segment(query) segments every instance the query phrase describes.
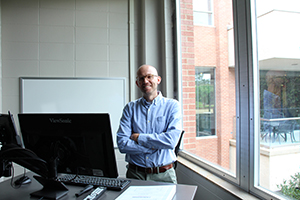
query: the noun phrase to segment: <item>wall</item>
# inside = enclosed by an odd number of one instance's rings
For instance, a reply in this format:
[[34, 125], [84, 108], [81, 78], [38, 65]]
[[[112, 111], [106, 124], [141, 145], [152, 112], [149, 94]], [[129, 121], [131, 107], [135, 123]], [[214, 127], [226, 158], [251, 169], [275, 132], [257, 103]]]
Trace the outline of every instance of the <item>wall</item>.
[[177, 173], [178, 181], [183, 184], [191, 184], [196, 185], [198, 186], [196, 194], [194, 199], [197, 200], [219, 200], [223, 199], [234, 200], [240, 199], [218, 187], [214, 184], [209, 181], [204, 177], [201, 176], [197, 173], [196, 173], [185, 166], [181, 164], [178, 164], [178, 167], [176, 171]]
[[[128, 46], [128, 2], [125, 0], [112, 0], [91, 1], [71, 0], [59, 1], [41, 0], [17, 1], [1, 1], [1, 28], [2, 32], [1, 41], [2, 62], [1, 79], [2, 90], [1, 97], [1, 106], [0, 110], [5, 114], [9, 109], [14, 115], [18, 126], [18, 121], [16, 115], [20, 111], [19, 104], [19, 77], [125, 77], [128, 82], [129, 77]], [[16, 175], [24, 172], [20, 168], [16, 167]]]
[[2, 81], [1, 106], [0, 111], [5, 112], [9, 110], [13, 113], [19, 113], [19, 97], [18, 78], [23, 76], [30, 77], [125, 77], [127, 85], [127, 101], [137, 99], [140, 95], [135, 84], [136, 69], [142, 64], [147, 63], [157, 67], [160, 74], [163, 78], [160, 88], [164, 95], [171, 98], [180, 95], [174, 91], [179, 87], [176, 81], [178, 76], [175, 62], [173, 46], [174, 40], [172, 33], [173, 26], [172, 21], [173, 10], [171, 0], [162, 1], [158, 0], [145, 1], [135, 0], [64, 0], [60, 1], [42, 0], [33, 0], [27, 1], [16, 0], [12, 1], [1, 1], [1, 25], [2, 35], [1, 39], [2, 59]]
[[[289, 10], [284, 10], [281, 7], [280, 10], [271, 11], [259, 17], [257, 22], [258, 40], [259, 44], [258, 47], [259, 57], [260, 61], [266, 60], [274, 58], [296, 59], [300, 59], [300, 51], [299, 47], [300, 45], [300, 41], [294, 39], [299, 37], [300, 32], [300, 28], [298, 26], [294, 26], [294, 20], [299, 22], [300, 18], [299, 10], [298, 12], [292, 12]], [[278, 39], [284, 35], [284, 38]], [[296, 4], [300, 6], [300, 2]], [[280, 48], [276, 47], [280, 46]]]
[[240, 199], [247, 200], [258, 200], [258, 198], [246, 192], [235, 185], [228, 182], [206, 170], [202, 169], [199, 165], [189, 161], [185, 157], [185, 153], [179, 153], [178, 163], [178, 167], [176, 168], [177, 178], [179, 183], [184, 184], [190, 184], [198, 186], [194, 199], [197, 200], [236, 200]]
[[128, 34], [127, 19], [128, 13], [127, 6], [127, 1], [122, 0], [118, 1], [116, 0], [112, 1], [106, 0], [85, 2], [72, 0], [58, 1], [45, 1], [32, 0], [30, 1], [2, 1], [2, 18], [1, 22], [2, 36], [1, 40], [2, 44], [2, 82], [3, 86], [2, 101], [2, 111], [6, 113], [9, 109], [14, 113], [19, 113], [19, 91], [18, 78], [26, 76], [35, 77], [124, 77], [129, 78], [128, 69]]
[[[2, 32], [1, 43], [2, 58], [1, 67], [2, 88], [1, 99], [1, 106], [0, 110], [5, 114], [9, 110], [16, 116], [19, 111], [19, 77], [124, 77], [129, 80], [128, 59], [128, 28], [127, 23], [128, 19], [128, 2], [124, 0], [79, 1], [71, 0], [60, 1], [40, 0], [32, 0], [30, 1], [1, 1], [1, 28]], [[16, 175], [23, 172], [22, 168], [15, 166]]]
[[[260, 159], [259, 157], [260, 162], [259, 167], [261, 172], [259, 177], [260, 181], [259, 181], [261, 186], [272, 191], [277, 191], [279, 190], [278, 186], [284, 182], [284, 180], [290, 180], [292, 176], [299, 172], [300, 161], [299, 158], [300, 153], [299, 144], [287, 143], [289, 144], [273, 145], [275, 144], [264, 145], [260, 145]], [[236, 140], [230, 140], [230, 154], [231, 170], [233, 173], [236, 169], [235, 163], [236, 157]], [[295, 131], [296, 138], [300, 135], [298, 131]]]

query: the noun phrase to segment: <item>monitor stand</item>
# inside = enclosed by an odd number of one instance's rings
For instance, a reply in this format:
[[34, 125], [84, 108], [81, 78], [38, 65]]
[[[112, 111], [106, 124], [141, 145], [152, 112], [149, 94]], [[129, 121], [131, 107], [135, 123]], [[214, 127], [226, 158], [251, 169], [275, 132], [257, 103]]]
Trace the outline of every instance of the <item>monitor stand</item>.
[[50, 179], [46, 179], [42, 177], [38, 176], [33, 176], [37, 181], [43, 185], [43, 187], [41, 190], [31, 193], [30, 195], [34, 197], [39, 197], [39, 198], [43, 197], [43, 198], [56, 200], [64, 196], [68, 193], [68, 188], [61, 182], [54, 180]]

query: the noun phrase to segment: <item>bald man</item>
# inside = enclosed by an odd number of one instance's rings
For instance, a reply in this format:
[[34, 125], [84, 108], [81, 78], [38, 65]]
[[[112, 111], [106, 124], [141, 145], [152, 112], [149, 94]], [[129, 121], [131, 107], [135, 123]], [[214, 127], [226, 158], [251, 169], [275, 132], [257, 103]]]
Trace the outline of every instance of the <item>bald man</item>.
[[182, 117], [180, 109], [180, 105], [178, 101], [164, 97], [160, 91], [158, 91], [158, 86], [161, 82], [161, 78], [158, 74], [157, 69], [150, 65], [141, 65], [137, 71], [136, 84], [142, 93], [142, 97], [134, 101], [130, 102], [124, 107], [117, 135], [117, 143], [121, 153], [126, 153], [126, 157], [125, 159], [128, 163], [126, 177], [135, 179], [177, 183], [177, 180], [173, 164], [176, 160], [174, 149], [179, 139], [182, 128]]

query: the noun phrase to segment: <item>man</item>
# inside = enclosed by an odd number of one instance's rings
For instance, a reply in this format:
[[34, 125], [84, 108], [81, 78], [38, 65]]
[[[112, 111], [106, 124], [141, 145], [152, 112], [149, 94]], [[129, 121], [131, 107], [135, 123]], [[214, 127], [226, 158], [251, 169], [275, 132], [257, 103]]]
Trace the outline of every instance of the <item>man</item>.
[[144, 96], [134, 101], [130, 102], [125, 106], [122, 117], [121, 117], [119, 129], [117, 133], [117, 141], [119, 149], [121, 153], [126, 153], [126, 161], [129, 163], [126, 175], [127, 178], [131, 178], [145, 180], [150, 180], [177, 183], [175, 171], [173, 167], [173, 163], [176, 159], [174, 149], [179, 139], [182, 127], [182, 119], [179, 102], [173, 99], [170, 99], [163, 97], [161, 92], [157, 88], [161, 81], [161, 78], [154, 67], [149, 65], [142, 65], [137, 72], [136, 84]]

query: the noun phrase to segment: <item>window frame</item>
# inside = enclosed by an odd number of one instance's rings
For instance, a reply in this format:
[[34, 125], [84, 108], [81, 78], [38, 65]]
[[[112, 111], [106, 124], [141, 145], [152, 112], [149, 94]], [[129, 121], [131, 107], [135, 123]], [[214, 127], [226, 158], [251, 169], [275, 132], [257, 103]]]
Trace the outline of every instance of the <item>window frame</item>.
[[[209, 24], [209, 20], [205, 24], [199, 23], [194, 24], [194, 25], [199, 26], [214, 26], [214, 17], [213, 4], [213, 0], [206, 0], [204, 1], [209, 1], [208, 4], [210, 3], [211, 10], [197, 10], [193, 8], [194, 17], [195, 17], [195, 13], [202, 14], [207, 14], [208, 18], [208, 20], [210, 16], [211, 18], [211, 24]], [[205, 0], [201, 0], [203, 1]], [[194, 21], [195, 23], [195, 20]]]
[[[235, 57], [236, 89], [236, 161], [236, 173], [235, 175], [217, 166], [191, 154], [184, 150], [180, 151], [179, 155], [221, 178], [237, 186], [245, 191], [258, 197], [271, 200], [282, 199], [278, 196], [258, 186], [259, 174], [259, 148], [258, 144], [259, 120], [259, 77], [256, 50], [256, 21], [255, 0], [232, 0], [233, 6], [234, 37]], [[178, 51], [178, 60], [181, 63], [180, 39], [178, 39], [177, 47]], [[181, 35], [180, 30], [177, 26], [177, 37]], [[177, 9], [177, 19], [180, 19], [180, 13]], [[180, 1], [178, 0], [176, 8], [180, 8]], [[181, 64], [179, 64], [178, 70], [182, 69]], [[180, 25], [179, 21], [176, 26]]]

